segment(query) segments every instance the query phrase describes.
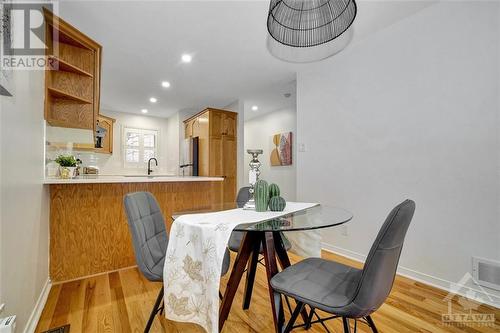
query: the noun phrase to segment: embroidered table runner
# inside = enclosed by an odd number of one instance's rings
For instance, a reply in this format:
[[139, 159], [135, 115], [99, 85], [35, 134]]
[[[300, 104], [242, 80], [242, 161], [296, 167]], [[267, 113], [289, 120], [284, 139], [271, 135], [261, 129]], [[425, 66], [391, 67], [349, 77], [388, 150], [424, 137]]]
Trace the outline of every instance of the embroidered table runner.
[[226, 247], [233, 229], [240, 224], [261, 222], [304, 210], [319, 205], [314, 203], [287, 202], [285, 210], [281, 212], [256, 212], [251, 210], [235, 209], [210, 213], [183, 215], [175, 219], [171, 229], [164, 267], [164, 292], [165, 314], [166, 318], [175, 321], [197, 323], [210, 333], [217, 333], [218, 329], [220, 276], [222, 268], [222, 263]]

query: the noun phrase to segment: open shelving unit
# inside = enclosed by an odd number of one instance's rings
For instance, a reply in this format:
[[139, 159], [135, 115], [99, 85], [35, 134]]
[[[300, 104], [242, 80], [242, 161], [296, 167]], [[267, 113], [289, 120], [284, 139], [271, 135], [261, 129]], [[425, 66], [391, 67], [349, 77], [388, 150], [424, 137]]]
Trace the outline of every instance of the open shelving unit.
[[103, 48], [97, 43], [66, 22], [46, 9], [44, 13], [46, 25], [46, 37], [48, 66], [45, 78], [46, 91], [45, 96], [45, 118], [50, 126], [95, 130], [99, 114], [100, 82], [101, 53]]
[[86, 76], [93, 78], [93, 74], [83, 70], [76, 66], [58, 57], [53, 55], [49, 55], [49, 65], [51, 66], [51, 70], [57, 70], [69, 72]]

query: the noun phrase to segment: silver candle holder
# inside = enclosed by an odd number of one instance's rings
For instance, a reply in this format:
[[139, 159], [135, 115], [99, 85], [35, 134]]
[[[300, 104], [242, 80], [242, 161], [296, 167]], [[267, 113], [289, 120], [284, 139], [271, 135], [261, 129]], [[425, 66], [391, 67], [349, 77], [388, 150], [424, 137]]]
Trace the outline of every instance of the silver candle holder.
[[263, 149], [248, 149], [247, 152], [248, 154], [252, 155], [252, 159], [249, 164], [250, 168], [249, 175], [249, 179], [250, 187], [249, 192], [250, 196], [248, 202], [244, 205], [243, 209], [248, 210], [255, 210], [255, 203], [254, 188], [255, 184], [259, 179], [260, 171], [259, 169], [261, 165], [260, 161], [258, 159], [258, 155], [263, 153]]

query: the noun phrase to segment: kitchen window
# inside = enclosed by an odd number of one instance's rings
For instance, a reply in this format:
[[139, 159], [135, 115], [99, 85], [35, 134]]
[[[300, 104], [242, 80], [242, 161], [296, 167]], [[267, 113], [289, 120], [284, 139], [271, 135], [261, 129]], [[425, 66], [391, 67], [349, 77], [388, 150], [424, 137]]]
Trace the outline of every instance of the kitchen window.
[[125, 166], [132, 167], [142, 167], [147, 163], [150, 158], [157, 157], [158, 143], [158, 131], [152, 130], [128, 128], [124, 128], [123, 137], [124, 157], [123, 157]]

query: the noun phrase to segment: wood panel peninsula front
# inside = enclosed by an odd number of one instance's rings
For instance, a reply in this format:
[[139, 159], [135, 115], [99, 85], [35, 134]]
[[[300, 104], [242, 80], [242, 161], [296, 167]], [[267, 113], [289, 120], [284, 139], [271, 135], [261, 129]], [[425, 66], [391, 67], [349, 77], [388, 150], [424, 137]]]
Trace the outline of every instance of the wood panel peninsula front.
[[67, 180], [57, 179], [47, 179], [43, 182], [50, 187], [50, 277], [53, 282], [60, 282], [111, 271], [136, 265], [122, 199], [126, 193], [138, 191], [149, 191], [156, 197], [166, 221], [168, 231], [170, 228], [172, 211], [207, 210], [222, 204], [224, 179], [216, 177], [153, 177], [99, 176], [95, 178], [83, 178]]

